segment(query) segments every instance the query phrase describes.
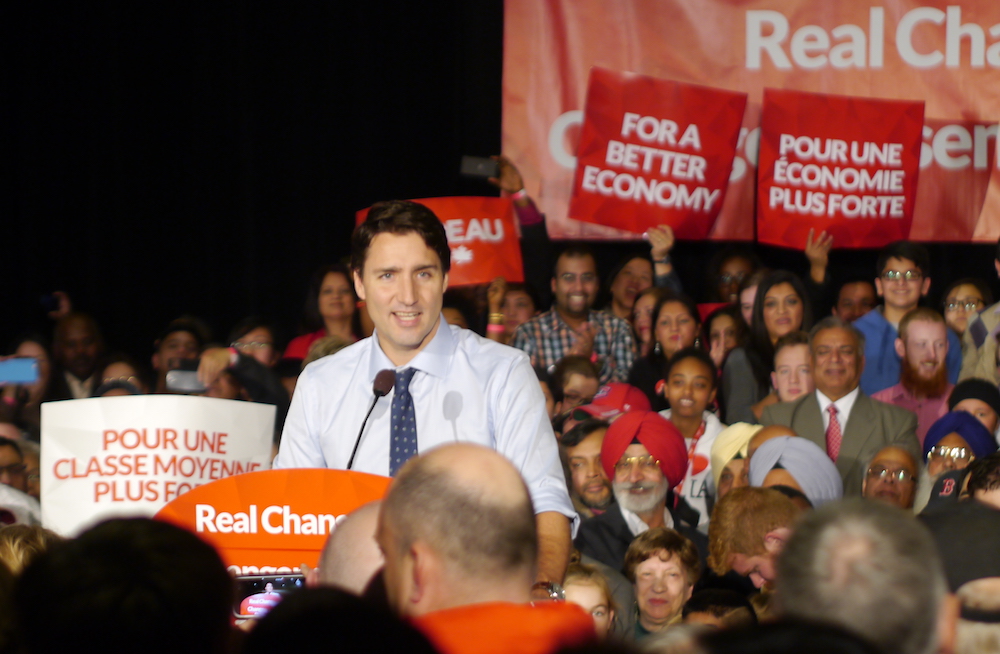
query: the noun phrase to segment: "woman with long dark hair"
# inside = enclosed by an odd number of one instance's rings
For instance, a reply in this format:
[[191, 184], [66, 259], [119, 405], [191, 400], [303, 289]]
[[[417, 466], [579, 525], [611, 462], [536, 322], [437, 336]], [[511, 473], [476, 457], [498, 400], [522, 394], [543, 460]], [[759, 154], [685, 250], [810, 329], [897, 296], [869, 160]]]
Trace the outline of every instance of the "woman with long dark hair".
[[722, 392], [725, 423], [730, 424], [741, 422], [756, 423], [751, 407], [765, 397], [770, 390], [770, 374], [773, 370], [774, 345], [781, 336], [797, 330], [808, 330], [812, 324], [812, 313], [806, 288], [798, 276], [786, 270], [777, 270], [765, 277], [758, 286], [750, 327], [750, 336], [746, 346], [734, 349], [727, 358], [723, 369]]
[[352, 342], [358, 339], [360, 334], [359, 313], [356, 308], [357, 301], [350, 271], [347, 267], [341, 264], [330, 264], [320, 268], [312, 276], [306, 300], [304, 314], [304, 325], [306, 333], [292, 340], [285, 351], [284, 358], [305, 359], [311, 344], [322, 337], [335, 336]]

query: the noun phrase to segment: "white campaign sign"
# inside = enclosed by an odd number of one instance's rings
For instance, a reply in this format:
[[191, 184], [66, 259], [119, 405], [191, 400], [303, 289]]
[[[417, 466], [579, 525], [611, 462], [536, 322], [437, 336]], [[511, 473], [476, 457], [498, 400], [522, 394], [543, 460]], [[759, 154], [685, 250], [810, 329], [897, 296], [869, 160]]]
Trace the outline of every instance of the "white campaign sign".
[[270, 465], [275, 406], [256, 403], [179, 395], [143, 395], [84, 399], [43, 403], [41, 410], [41, 480], [42, 524], [60, 534], [71, 536], [103, 519], [119, 516], [152, 516], [169, 501], [198, 485], [239, 473], [267, 469]]

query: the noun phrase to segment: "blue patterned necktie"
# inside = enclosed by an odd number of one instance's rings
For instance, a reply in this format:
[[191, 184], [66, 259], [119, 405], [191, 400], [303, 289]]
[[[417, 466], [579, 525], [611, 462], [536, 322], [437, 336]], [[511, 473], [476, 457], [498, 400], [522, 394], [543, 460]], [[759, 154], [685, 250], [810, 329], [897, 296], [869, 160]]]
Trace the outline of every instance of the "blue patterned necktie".
[[409, 390], [409, 385], [416, 370], [414, 367], [395, 371], [394, 394], [391, 407], [390, 476], [394, 476], [406, 461], [417, 454], [417, 433], [413, 400]]

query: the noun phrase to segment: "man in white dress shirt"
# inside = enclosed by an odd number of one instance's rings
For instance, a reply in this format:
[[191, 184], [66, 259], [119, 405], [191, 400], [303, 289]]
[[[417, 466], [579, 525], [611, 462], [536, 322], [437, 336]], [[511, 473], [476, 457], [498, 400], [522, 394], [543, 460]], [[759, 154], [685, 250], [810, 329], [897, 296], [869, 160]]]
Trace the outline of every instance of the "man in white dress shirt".
[[[281, 445], [274, 468], [323, 467], [347, 469], [356, 445], [358, 451], [350, 469], [382, 475], [393, 474], [404, 458], [446, 442], [469, 441], [491, 447], [509, 459], [520, 471], [530, 490], [538, 524], [539, 540], [538, 582], [561, 582], [568, 558], [573, 511], [541, 390], [525, 353], [446, 324], [441, 318], [442, 298], [449, 281], [450, 253], [443, 225], [429, 209], [416, 203], [395, 201], [376, 204], [352, 236], [352, 265], [357, 293], [365, 303], [376, 329], [371, 337], [308, 366], [300, 376], [284, 428]], [[382, 370], [396, 371], [395, 390], [377, 401], [360, 437], [359, 431], [374, 400], [373, 383], [377, 374]], [[415, 422], [416, 440], [402, 434]]]

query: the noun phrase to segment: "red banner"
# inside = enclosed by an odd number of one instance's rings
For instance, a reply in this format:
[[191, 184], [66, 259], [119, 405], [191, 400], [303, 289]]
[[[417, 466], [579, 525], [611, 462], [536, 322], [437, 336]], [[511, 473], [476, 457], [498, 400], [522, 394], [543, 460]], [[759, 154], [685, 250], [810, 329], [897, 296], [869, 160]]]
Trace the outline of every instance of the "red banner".
[[757, 226], [758, 240], [768, 244], [804, 248], [809, 230], [829, 232], [839, 247], [878, 247], [909, 237], [916, 193], [923, 122], [923, 103], [858, 98], [766, 89], [761, 124]]
[[591, 73], [569, 216], [574, 219], [614, 227], [638, 234], [658, 224], [669, 224], [678, 238], [705, 239], [722, 207], [746, 103], [747, 95], [594, 67]]
[[161, 509], [155, 517], [191, 530], [215, 546], [226, 565], [237, 575], [297, 573], [302, 562], [314, 567], [329, 535], [343, 517], [360, 506], [382, 498], [391, 482], [391, 478], [357, 472], [327, 469], [281, 469], [240, 474], [200, 486], [176, 498]]
[[[502, 276], [509, 282], [523, 282], [524, 278], [519, 239], [511, 201], [506, 198], [476, 197], [440, 197], [413, 200], [432, 210], [444, 224], [451, 251], [451, 269], [449, 275], [449, 287], [490, 283], [498, 276]], [[368, 212], [367, 208], [356, 213], [356, 224], [363, 222]]]
[[636, 238], [634, 234], [567, 218], [590, 68], [596, 66], [749, 94], [727, 194], [709, 238], [753, 240], [759, 120], [764, 87], [862, 97], [926, 102], [919, 184], [910, 237], [918, 240], [995, 242], [1000, 235], [1000, 163], [995, 149], [1000, 108], [1000, 4], [994, 0], [965, 0], [947, 5], [916, 0], [882, 0], [876, 3], [764, 0], [504, 0], [503, 152], [520, 168], [528, 190], [546, 216], [553, 238]]

